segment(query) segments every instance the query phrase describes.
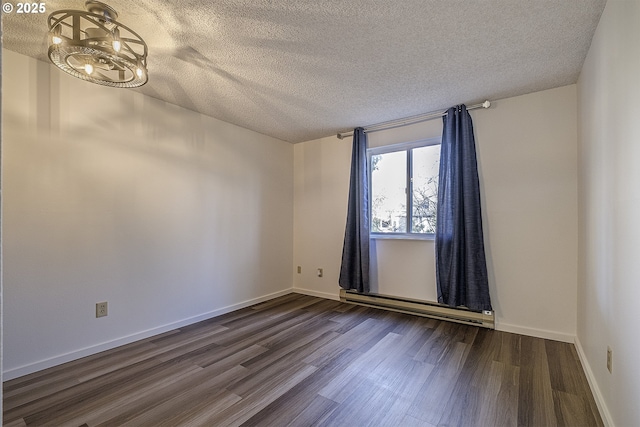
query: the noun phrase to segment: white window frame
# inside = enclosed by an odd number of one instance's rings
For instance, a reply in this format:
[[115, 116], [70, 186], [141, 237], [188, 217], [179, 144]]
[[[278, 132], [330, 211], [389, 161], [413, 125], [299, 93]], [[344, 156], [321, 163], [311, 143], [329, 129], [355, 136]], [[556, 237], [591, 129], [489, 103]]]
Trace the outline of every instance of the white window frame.
[[[435, 137], [415, 141], [400, 143], [370, 148], [367, 149], [368, 174], [369, 190], [369, 211], [371, 216], [372, 208], [372, 181], [371, 160], [372, 156], [404, 151], [407, 153], [406, 158], [407, 163], [406, 192], [407, 219], [406, 230], [411, 230], [410, 223], [413, 210], [413, 181], [412, 183], [413, 172], [412, 149], [441, 144], [441, 137]], [[435, 233], [418, 233], [409, 231], [402, 233], [383, 233], [371, 231], [372, 221], [370, 217], [370, 238], [375, 239], [394, 239], [417, 240], [435, 240]]]

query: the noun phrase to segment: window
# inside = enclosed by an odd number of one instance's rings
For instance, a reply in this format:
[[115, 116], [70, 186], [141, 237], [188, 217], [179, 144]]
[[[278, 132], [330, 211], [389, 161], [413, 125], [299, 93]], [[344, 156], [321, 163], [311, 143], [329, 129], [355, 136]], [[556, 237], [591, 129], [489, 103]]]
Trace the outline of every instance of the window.
[[369, 149], [367, 153], [369, 158], [370, 174], [371, 234], [380, 236], [413, 238], [430, 237], [435, 233], [440, 149], [440, 137], [416, 142]]

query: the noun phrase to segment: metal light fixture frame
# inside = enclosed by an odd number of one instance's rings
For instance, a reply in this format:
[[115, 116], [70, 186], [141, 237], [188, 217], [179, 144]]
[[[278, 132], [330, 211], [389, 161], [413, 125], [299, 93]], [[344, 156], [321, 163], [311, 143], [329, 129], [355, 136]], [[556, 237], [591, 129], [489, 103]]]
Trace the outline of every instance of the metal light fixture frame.
[[143, 39], [133, 30], [117, 21], [118, 14], [113, 8], [99, 1], [86, 1], [85, 6], [88, 11], [72, 10], [61, 10], [51, 13], [48, 18], [49, 38], [48, 56], [53, 63], [62, 70], [78, 78], [94, 83], [111, 87], [132, 88], [142, 86], [148, 81], [147, 62], [148, 48]]

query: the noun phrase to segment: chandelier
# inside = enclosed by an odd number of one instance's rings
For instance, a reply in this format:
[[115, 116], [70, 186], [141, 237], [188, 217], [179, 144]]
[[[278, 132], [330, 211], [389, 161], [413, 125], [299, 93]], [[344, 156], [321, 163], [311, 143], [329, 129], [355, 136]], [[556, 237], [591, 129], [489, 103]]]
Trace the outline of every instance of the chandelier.
[[85, 7], [88, 11], [70, 10], [61, 10], [51, 13], [48, 18], [49, 38], [48, 56], [55, 65], [64, 71], [78, 78], [97, 84], [114, 87], [131, 88], [144, 85], [148, 81], [147, 66], [147, 45], [137, 33], [117, 21], [118, 15], [114, 9], [100, 1], [86, 1]]

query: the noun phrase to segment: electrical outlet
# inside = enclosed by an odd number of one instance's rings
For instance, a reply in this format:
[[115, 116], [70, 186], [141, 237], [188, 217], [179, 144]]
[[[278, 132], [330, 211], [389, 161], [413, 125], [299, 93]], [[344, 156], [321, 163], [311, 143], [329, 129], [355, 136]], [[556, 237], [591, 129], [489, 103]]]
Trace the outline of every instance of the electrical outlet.
[[612, 351], [610, 347], [608, 345], [607, 350], [607, 368], [610, 373], [612, 373]]
[[301, 274], [301, 269], [302, 271], [301, 266], [297, 266], [297, 273], [300, 274]]
[[106, 302], [98, 302], [100, 303], [96, 303], [96, 318], [108, 316], [108, 303]]
[[317, 276], [319, 277], [323, 277], [323, 270], [322, 268], [318, 268], [317, 271]]

